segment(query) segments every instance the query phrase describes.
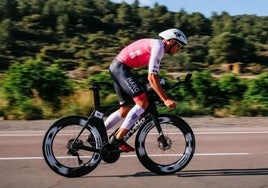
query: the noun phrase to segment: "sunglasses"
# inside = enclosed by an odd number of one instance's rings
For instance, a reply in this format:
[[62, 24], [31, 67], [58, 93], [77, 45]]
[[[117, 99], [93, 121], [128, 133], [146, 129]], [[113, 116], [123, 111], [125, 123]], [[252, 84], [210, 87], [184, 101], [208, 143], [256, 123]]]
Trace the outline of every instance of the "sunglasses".
[[184, 46], [182, 44], [175, 40], [181, 50], [182, 48], [183, 50]]

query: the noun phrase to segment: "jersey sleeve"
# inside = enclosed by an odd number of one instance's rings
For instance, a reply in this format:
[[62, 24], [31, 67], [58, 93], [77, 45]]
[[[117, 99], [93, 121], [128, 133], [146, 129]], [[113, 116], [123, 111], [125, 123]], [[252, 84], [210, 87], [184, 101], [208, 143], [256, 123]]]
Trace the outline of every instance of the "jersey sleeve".
[[164, 48], [163, 43], [159, 40], [152, 40], [151, 57], [150, 55], [149, 64], [149, 73], [158, 74], [158, 73], [160, 66], [161, 59], [163, 58], [164, 52]]

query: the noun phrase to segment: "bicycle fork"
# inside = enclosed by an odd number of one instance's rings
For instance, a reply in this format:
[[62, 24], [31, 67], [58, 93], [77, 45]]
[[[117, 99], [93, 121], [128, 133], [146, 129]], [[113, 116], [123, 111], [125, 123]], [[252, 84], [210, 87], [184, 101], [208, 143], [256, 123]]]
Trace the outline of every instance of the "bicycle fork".
[[154, 113], [153, 114], [152, 112], [151, 117], [156, 128], [159, 134], [159, 136], [158, 140], [161, 144], [163, 148], [165, 148], [169, 146], [169, 145], [166, 138], [165, 137], [162, 129], [160, 125], [160, 123], [158, 117], [158, 113], [156, 112]]
[[152, 121], [156, 128], [159, 135], [158, 141], [161, 143], [162, 147], [166, 148], [169, 145], [165, 137], [159, 122], [158, 117], [158, 113], [159, 112], [155, 111], [152, 113], [147, 111], [147, 113], [145, 112], [133, 125], [129, 130], [124, 137], [124, 141], [126, 141], [143, 125], [146, 121], [147, 123], [148, 118], [152, 119]]

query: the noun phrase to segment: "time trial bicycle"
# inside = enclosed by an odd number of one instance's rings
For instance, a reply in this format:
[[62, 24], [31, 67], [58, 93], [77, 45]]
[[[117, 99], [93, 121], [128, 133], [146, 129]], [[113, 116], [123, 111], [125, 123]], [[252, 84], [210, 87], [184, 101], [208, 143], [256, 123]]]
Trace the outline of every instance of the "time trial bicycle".
[[[58, 174], [67, 177], [78, 177], [83, 176], [91, 172], [99, 165], [102, 160], [108, 163], [113, 163], [118, 160], [122, 151], [115, 145], [109, 143], [109, 138], [114, 134], [108, 135], [104, 123], [104, 115], [111, 106], [102, 106], [100, 103], [100, 88], [108, 82], [94, 82], [89, 89], [93, 91], [94, 101], [94, 109], [91, 114], [87, 117], [77, 115], [64, 117], [56, 121], [47, 131], [44, 137], [42, 147], [44, 159], [49, 167]], [[193, 157], [195, 149], [195, 137], [193, 131], [186, 121], [177, 115], [171, 114], [159, 114], [156, 105], [163, 104], [156, 93], [151, 89], [148, 83], [144, 88], [148, 97], [149, 103], [149, 107], [137, 121], [133, 125], [124, 137], [125, 141], [135, 134], [135, 150], [138, 158], [142, 165], [150, 171], [158, 174], [165, 175], [175, 173], [186, 167]], [[165, 91], [179, 85], [188, 83], [192, 75], [189, 72], [183, 80], [178, 77], [176, 83], [171, 86], [166, 85], [164, 79], [159, 80]]]

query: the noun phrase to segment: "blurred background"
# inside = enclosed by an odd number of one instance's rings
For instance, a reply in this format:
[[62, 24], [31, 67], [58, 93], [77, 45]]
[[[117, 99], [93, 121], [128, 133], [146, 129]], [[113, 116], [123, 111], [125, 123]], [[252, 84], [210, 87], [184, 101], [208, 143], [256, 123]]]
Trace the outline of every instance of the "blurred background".
[[[78, 0], [0, 0], [0, 119], [49, 119], [74, 114], [87, 115], [93, 108], [92, 94], [88, 89], [90, 81], [111, 81], [108, 71], [108, 67], [118, 52], [126, 45], [140, 38], [149, 37], [158, 38], [158, 33], [169, 28], [179, 28], [186, 34], [189, 40], [189, 45], [174, 56], [165, 56], [162, 61], [160, 75], [167, 78], [167, 83], [173, 82], [173, 76], [180, 72], [183, 76], [188, 72], [193, 72], [193, 78], [189, 85], [169, 91], [169, 95], [178, 101], [178, 108], [168, 113], [174, 113], [184, 116], [209, 115], [218, 117], [237, 116], [268, 116], [268, 19], [267, 12], [263, 11], [265, 6], [265, 0], [255, 0], [253, 5], [243, 1], [228, 2], [196, 1], [193, 7], [193, 2], [185, 1], [140, 1]], [[104, 86], [101, 95], [103, 105], [117, 103], [117, 97], [112, 90]], [[136, 70], [137, 73], [146, 77], [146, 70]], [[162, 111], [167, 112], [164, 107]]]

